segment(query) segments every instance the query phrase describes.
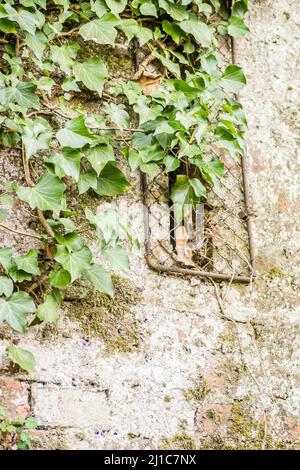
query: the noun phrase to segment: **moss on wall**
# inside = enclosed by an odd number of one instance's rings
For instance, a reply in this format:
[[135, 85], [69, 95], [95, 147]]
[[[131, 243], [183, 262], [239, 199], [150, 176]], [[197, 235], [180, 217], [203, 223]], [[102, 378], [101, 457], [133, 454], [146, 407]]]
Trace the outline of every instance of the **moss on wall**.
[[75, 320], [80, 323], [80, 329], [83, 335], [88, 338], [100, 338], [106, 345], [109, 351], [133, 352], [140, 349], [142, 338], [142, 333], [139, 321], [136, 317], [133, 308], [141, 299], [141, 290], [135, 287], [127, 280], [114, 275], [115, 295], [113, 299], [103, 294], [98, 293], [84, 286], [76, 286], [73, 290], [73, 297], [66, 297], [69, 302], [69, 306], [67, 310], [67, 315], [70, 319]]

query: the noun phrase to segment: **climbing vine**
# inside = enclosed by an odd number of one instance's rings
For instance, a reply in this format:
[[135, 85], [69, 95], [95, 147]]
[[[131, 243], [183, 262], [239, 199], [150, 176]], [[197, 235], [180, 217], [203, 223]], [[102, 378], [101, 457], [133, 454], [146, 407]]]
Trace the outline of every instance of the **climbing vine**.
[[[6, 182], [0, 197], [0, 229], [35, 241], [32, 247], [25, 255], [18, 255], [9, 247], [0, 248], [0, 322], [6, 322], [15, 331], [21, 333], [42, 322], [56, 323], [65, 290], [80, 277], [90, 281], [98, 291], [113, 296], [114, 289], [110, 274], [102, 265], [94, 261], [92, 251], [82, 235], [82, 217], [97, 236], [98, 257], [113, 267], [127, 271], [129, 267], [127, 248], [137, 243], [115, 209], [98, 210], [95, 214], [90, 208], [82, 209], [81, 199], [86, 192], [93, 192], [100, 197], [114, 197], [127, 190], [131, 185], [119, 167], [121, 159], [127, 161], [132, 171], [139, 169], [153, 179], [161, 171], [167, 173], [177, 171], [176, 181], [171, 190], [175, 216], [180, 222], [188, 209], [205, 197], [209, 187], [217, 184], [224, 171], [224, 164], [212, 150], [218, 148], [225, 151], [234, 159], [239, 159], [245, 148], [244, 133], [246, 121], [241, 105], [234, 96], [247, 83], [242, 70], [238, 65], [224, 66], [218, 47], [218, 37], [229, 35], [236, 38], [247, 34], [248, 28], [243, 18], [249, 7], [248, 0], [229, 2], [217, 0], [95, 0], [87, 1], [51, 0], [8, 0], [0, 3], [0, 45], [1, 53], [0, 92], [0, 144], [16, 150], [23, 169], [22, 180]], [[105, 57], [96, 47], [86, 56], [79, 54], [86, 42], [114, 48], [126, 42], [134, 58], [136, 69], [130, 80], [110, 77]], [[35, 214], [36, 223], [30, 231], [18, 230], [10, 225], [8, 215], [19, 203], [24, 204]], [[8, 349], [9, 358], [28, 372], [34, 371], [35, 361], [31, 352], [12, 345]], [[75, 100], [83, 93], [90, 93], [101, 106], [98, 114], [86, 112]], [[199, 172], [191, 176], [189, 164]]]

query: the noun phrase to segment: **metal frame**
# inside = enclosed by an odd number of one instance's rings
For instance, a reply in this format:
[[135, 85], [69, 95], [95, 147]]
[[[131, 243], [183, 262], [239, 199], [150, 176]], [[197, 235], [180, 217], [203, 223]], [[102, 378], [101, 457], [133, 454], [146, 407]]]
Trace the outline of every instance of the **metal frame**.
[[[143, 197], [144, 213], [145, 241], [145, 255], [148, 266], [155, 271], [184, 276], [195, 276], [201, 278], [211, 279], [217, 281], [225, 281], [245, 283], [250, 283], [255, 275], [254, 260], [253, 234], [252, 217], [252, 212], [249, 206], [249, 199], [248, 178], [246, 164], [246, 158], [244, 154], [241, 159], [241, 174], [243, 198], [243, 208], [245, 213], [248, 243], [247, 249], [248, 247], [249, 258], [247, 262], [248, 270], [248, 274], [242, 275], [236, 275], [234, 271], [232, 275], [225, 273], [210, 271], [206, 271], [196, 268], [173, 266], [165, 266], [161, 263], [154, 260], [151, 247], [151, 238], [150, 215], [149, 199], [148, 194], [149, 190], [146, 174], [141, 174], [141, 180]], [[235, 56], [236, 52], [234, 39], [232, 37], [231, 42], [231, 56], [232, 63], [235, 63]]]

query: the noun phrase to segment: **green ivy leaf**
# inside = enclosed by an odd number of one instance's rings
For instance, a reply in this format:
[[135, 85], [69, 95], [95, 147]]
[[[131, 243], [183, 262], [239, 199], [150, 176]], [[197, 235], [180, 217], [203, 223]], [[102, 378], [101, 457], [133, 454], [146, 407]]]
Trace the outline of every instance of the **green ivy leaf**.
[[29, 160], [29, 158], [40, 150], [49, 148], [49, 144], [52, 134], [52, 129], [48, 122], [44, 119], [38, 116], [34, 121], [30, 119], [26, 119], [22, 134], [22, 141], [25, 147], [26, 152], [26, 156]]
[[51, 286], [52, 286], [59, 289], [63, 288], [67, 286], [71, 283], [71, 277], [69, 272], [64, 269], [60, 268], [55, 271], [54, 271], [49, 275], [48, 280]]
[[150, 1], [146, 1], [141, 4], [139, 8], [142, 15], [147, 16], [152, 16], [157, 17], [157, 10], [155, 4]]
[[91, 0], [91, 10], [95, 12], [98, 17], [100, 18], [108, 12], [108, 10], [105, 0], [94, 0], [96, 1]]
[[170, 35], [175, 43], [179, 44], [180, 40], [184, 37], [184, 34], [180, 27], [175, 23], [172, 23], [166, 20], [162, 21], [162, 27], [163, 31]]
[[105, 0], [105, 2], [109, 9], [110, 11], [111, 9], [112, 13], [116, 14], [116, 15], [122, 12], [123, 12], [126, 7], [127, 3], [127, 0]]
[[190, 34], [195, 38], [196, 42], [206, 47], [208, 47], [212, 44], [213, 40], [213, 32], [212, 28], [205, 23], [199, 20], [196, 15], [190, 14], [189, 19], [180, 22], [178, 25], [185, 33]]
[[123, 192], [128, 189], [131, 185], [126, 179], [124, 175], [115, 165], [111, 163], [107, 163], [101, 172], [97, 180], [97, 184], [96, 193], [101, 196], [115, 196]]
[[174, 20], [179, 21], [185, 20], [189, 18], [189, 14], [185, 6], [178, 4], [174, 3], [171, 1], [163, 0], [159, 0], [159, 6], [165, 10]]
[[58, 65], [66, 74], [70, 74], [78, 51], [80, 47], [77, 43], [70, 44], [61, 46], [55, 46], [57, 45], [51, 47], [51, 52], [50, 56], [52, 61]]
[[5, 209], [0, 208], [0, 223], [4, 221], [5, 219], [6, 221], [7, 215], [8, 217], [7, 211], [3, 210]]
[[83, 115], [81, 115], [68, 122], [67, 126], [57, 132], [56, 137], [62, 147], [81, 148], [88, 144], [94, 143], [95, 138], [88, 129], [85, 124], [85, 119]]
[[100, 265], [94, 264], [88, 268], [84, 273], [85, 277], [92, 282], [96, 290], [103, 293], [107, 294], [113, 298], [114, 290], [112, 282], [111, 277]]
[[106, 105], [106, 112], [107, 112], [109, 116], [111, 121], [121, 130], [128, 128], [130, 124], [130, 120], [129, 115], [125, 109], [124, 110], [124, 105], [119, 104], [119, 105], [112, 103], [108, 104], [110, 105]]
[[12, 280], [10, 278], [1, 275], [0, 278], [0, 295], [5, 295], [5, 297], [9, 297], [12, 294], [14, 287]]
[[57, 322], [59, 318], [59, 310], [58, 305], [52, 295], [48, 294], [45, 295], [44, 303], [38, 306], [37, 310], [36, 311], [36, 316], [42, 321], [44, 321], [50, 323], [57, 323]]
[[233, 16], [242, 17], [247, 13], [248, 9], [248, 0], [241, 0], [239, 1], [235, 1], [232, 7], [232, 14]]
[[89, 149], [86, 154], [86, 157], [89, 161], [96, 172], [98, 176], [101, 172], [107, 163], [115, 160], [115, 157], [113, 147], [109, 144], [100, 144], [96, 146]]
[[244, 36], [250, 31], [248, 27], [245, 23], [243, 19], [237, 16], [231, 16], [229, 20], [228, 33], [230, 35], [235, 38], [243, 37]]
[[47, 46], [48, 42], [47, 38], [43, 32], [39, 31], [34, 34], [26, 33], [25, 36], [25, 40], [26, 44], [33, 52], [37, 58], [37, 59], [41, 61], [43, 57], [43, 54]]
[[5, 18], [0, 18], [0, 31], [1, 31], [7, 34], [15, 33], [16, 31], [16, 27], [15, 23]]
[[35, 93], [37, 86], [32, 82], [17, 82], [16, 86], [7, 87], [0, 90], [0, 101], [3, 106], [8, 107], [11, 103], [17, 104], [26, 110], [31, 108], [35, 109], [39, 109], [39, 100]]
[[16, 191], [19, 198], [24, 201], [28, 203], [32, 209], [38, 208], [43, 211], [48, 210], [53, 211], [57, 214], [62, 209], [63, 203], [63, 199], [65, 188], [64, 183], [60, 181], [60, 179], [50, 173], [46, 172], [42, 176], [36, 185], [32, 187], [26, 187], [18, 186]]
[[11, 248], [0, 248], [0, 264], [2, 265], [6, 272], [7, 272], [9, 268], [11, 268], [13, 264], [12, 257], [12, 253], [13, 253]]
[[0, 297], [0, 323], [5, 321], [15, 330], [21, 333], [25, 331], [27, 324], [27, 314], [35, 312], [36, 307], [31, 297], [27, 293], [20, 291], [13, 294], [6, 299]]
[[106, 248], [106, 249], [102, 251], [102, 254], [106, 260], [110, 262], [110, 263], [114, 268], [124, 270], [122, 271], [129, 272], [130, 268], [129, 259], [125, 249], [121, 246], [117, 245], [111, 248]]
[[25, 370], [29, 373], [33, 373], [35, 369], [36, 363], [35, 365], [35, 360], [33, 354], [29, 351], [15, 346], [11, 346], [9, 347], [8, 348], [8, 355], [11, 361], [15, 363]]
[[80, 27], [79, 31], [82, 37], [86, 40], [92, 40], [99, 44], [108, 44], [114, 46], [115, 40], [117, 36], [117, 31], [115, 26], [118, 25], [120, 20], [114, 15], [111, 13], [107, 13], [99, 19], [91, 21]]
[[18, 270], [21, 270], [34, 275], [40, 275], [41, 273], [38, 264], [38, 257], [39, 251], [36, 249], [31, 249], [26, 255], [22, 256], [18, 256], [14, 258], [14, 260], [17, 266]]
[[229, 65], [226, 69], [220, 81], [221, 86], [228, 92], [231, 92], [236, 93], [243, 88], [246, 84], [246, 79], [244, 74], [242, 68], [236, 65]]
[[155, 50], [151, 52], [153, 56], [160, 60], [160, 61], [176, 78], [180, 78], [181, 77], [181, 73], [179, 64], [175, 62], [173, 62], [169, 59], [165, 57], [161, 54]]
[[[68, 147], [64, 147], [61, 153], [56, 153], [50, 161], [60, 168], [63, 172], [63, 177], [64, 175], [71, 176], [77, 183], [80, 175], [80, 162], [81, 156], [79, 151], [73, 148]], [[58, 172], [58, 176], [60, 176]]]
[[101, 98], [105, 80], [108, 76], [108, 71], [106, 66], [100, 58], [92, 58], [85, 62], [81, 63], [78, 62], [74, 64], [73, 69], [75, 77], [77, 81], [82, 81], [85, 86], [89, 89], [93, 91], [97, 91]]
[[176, 158], [169, 155], [167, 155], [163, 160], [163, 162], [165, 166], [165, 172], [171, 172], [176, 170], [180, 165], [180, 160]]
[[192, 208], [195, 204], [199, 203], [201, 198], [206, 196], [206, 188], [202, 184], [197, 178], [190, 178], [185, 175], [177, 175], [176, 182], [171, 191], [171, 198], [173, 202], [174, 206], [174, 214], [177, 222], [180, 223], [190, 212]]
[[65, 246], [58, 245], [57, 248], [56, 254], [54, 259], [61, 264], [63, 268], [69, 272], [71, 276], [71, 282], [73, 282], [81, 276], [82, 272], [88, 269], [91, 263], [92, 259], [92, 255], [89, 249], [85, 246], [77, 251], [69, 252]]
[[45, 20], [44, 16], [41, 12], [37, 10], [32, 12], [23, 8], [14, 9], [12, 6], [6, 3], [4, 7], [9, 15], [9, 20], [18, 23], [20, 29], [28, 32], [34, 35], [37, 28], [41, 29], [44, 24]]
[[93, 189], [95, 192], [97, 188], [97, 176], [95, 172], [93, 171], [89, 171], [85, 173], [80, 175], [78, 183], [79, 194], [83, 194], [84, 193], [90, 189]]
[[222, 177], [224, 174], [224, 164], [225, 163], [220, 160], [216, 159], [205, 161], [201, 159], [203, 158], [197, 157], [192, 160], [192, 161], [200, 170], [202, 175], [204, 179], [210, 183], [215, 186], [218, 184], [218, 179]]

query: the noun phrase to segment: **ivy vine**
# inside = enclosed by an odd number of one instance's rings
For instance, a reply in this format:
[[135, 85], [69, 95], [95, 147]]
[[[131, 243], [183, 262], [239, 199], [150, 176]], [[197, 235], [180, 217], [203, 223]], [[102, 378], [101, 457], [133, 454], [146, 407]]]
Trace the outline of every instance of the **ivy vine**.
[[[246, 121], [242, 107], [234, 95], [247, 83], [242, 69], [236, 65], [223, 66], [218, 47], [218, 36], [242, 37], [249, 31], [243, 18], [249, 7], [248, 0], [228, 2], [217, 0], [95, 0], [87, 1], [51, 0], [7, 0], [0, 3], [0, 44], [1, 54], [0, 91], [0, 146], [17, 149], [22, 162], [24, 182], [7, 181], [0, 197], [0, 229], [36, 240], [33, 246], [25, 255], [17, 255], [8, 247], [0, 248], [0, 322], [6, 322], [15, 332], [24, 333], [28, 328], [43, 322], [56, 323], [59, 317], [59, 308], [67, 288], [81, 277], [90, 281], [98, 291], [113, 296], [114, 289], [110, 273], [100, 264], [93, 261], [93, 255], [76, 222], [82, 194], [92, 191], [100, 197], [114, 197], [128, 190], [130, 184], [118, 165], [120, 158], [127, 160], [132, 171], [140, 170], [153, 179], [159, 172], [178, 172], [171, 192], [175, 216], [179, 222], [185, 215], [186, 209], [206, 197], [207, 189], [218, 183], [224, 172], [224, 165], [213, 150], [220, 147], [234, 159], [239, 159], [245, 148], [244, 134]], [[137, 243], [115, 209], [100, 210], [96, 213], [87, 207], [84, 212], [85, 219], [97, 236], [99, 255], [114, 268], [129, 270], [127, 248]], [[80, 51], [86, 41], [111, 47], [126, 43], [135, 52], [136, 70], [130, 81], [119, 78], [111, 79], [105, 59], [99, 52], [83, 61]], [[17, 201], [21, 201], [35, 213], [38, 223], [36, 230], [17, 230], [9, 224], [8, 215]], [[36, 362], [31, 352], [12, 345], [7, 349], [10, 359], [31, 374]], [[101, 112], [91, 115], [71, 100], [87, 91], [101, 104]], [[195, 175], [179, 169], [193, 165], [199, 172]], [[70, 205], [71, 194], [76, 194], [77, 206]]]

